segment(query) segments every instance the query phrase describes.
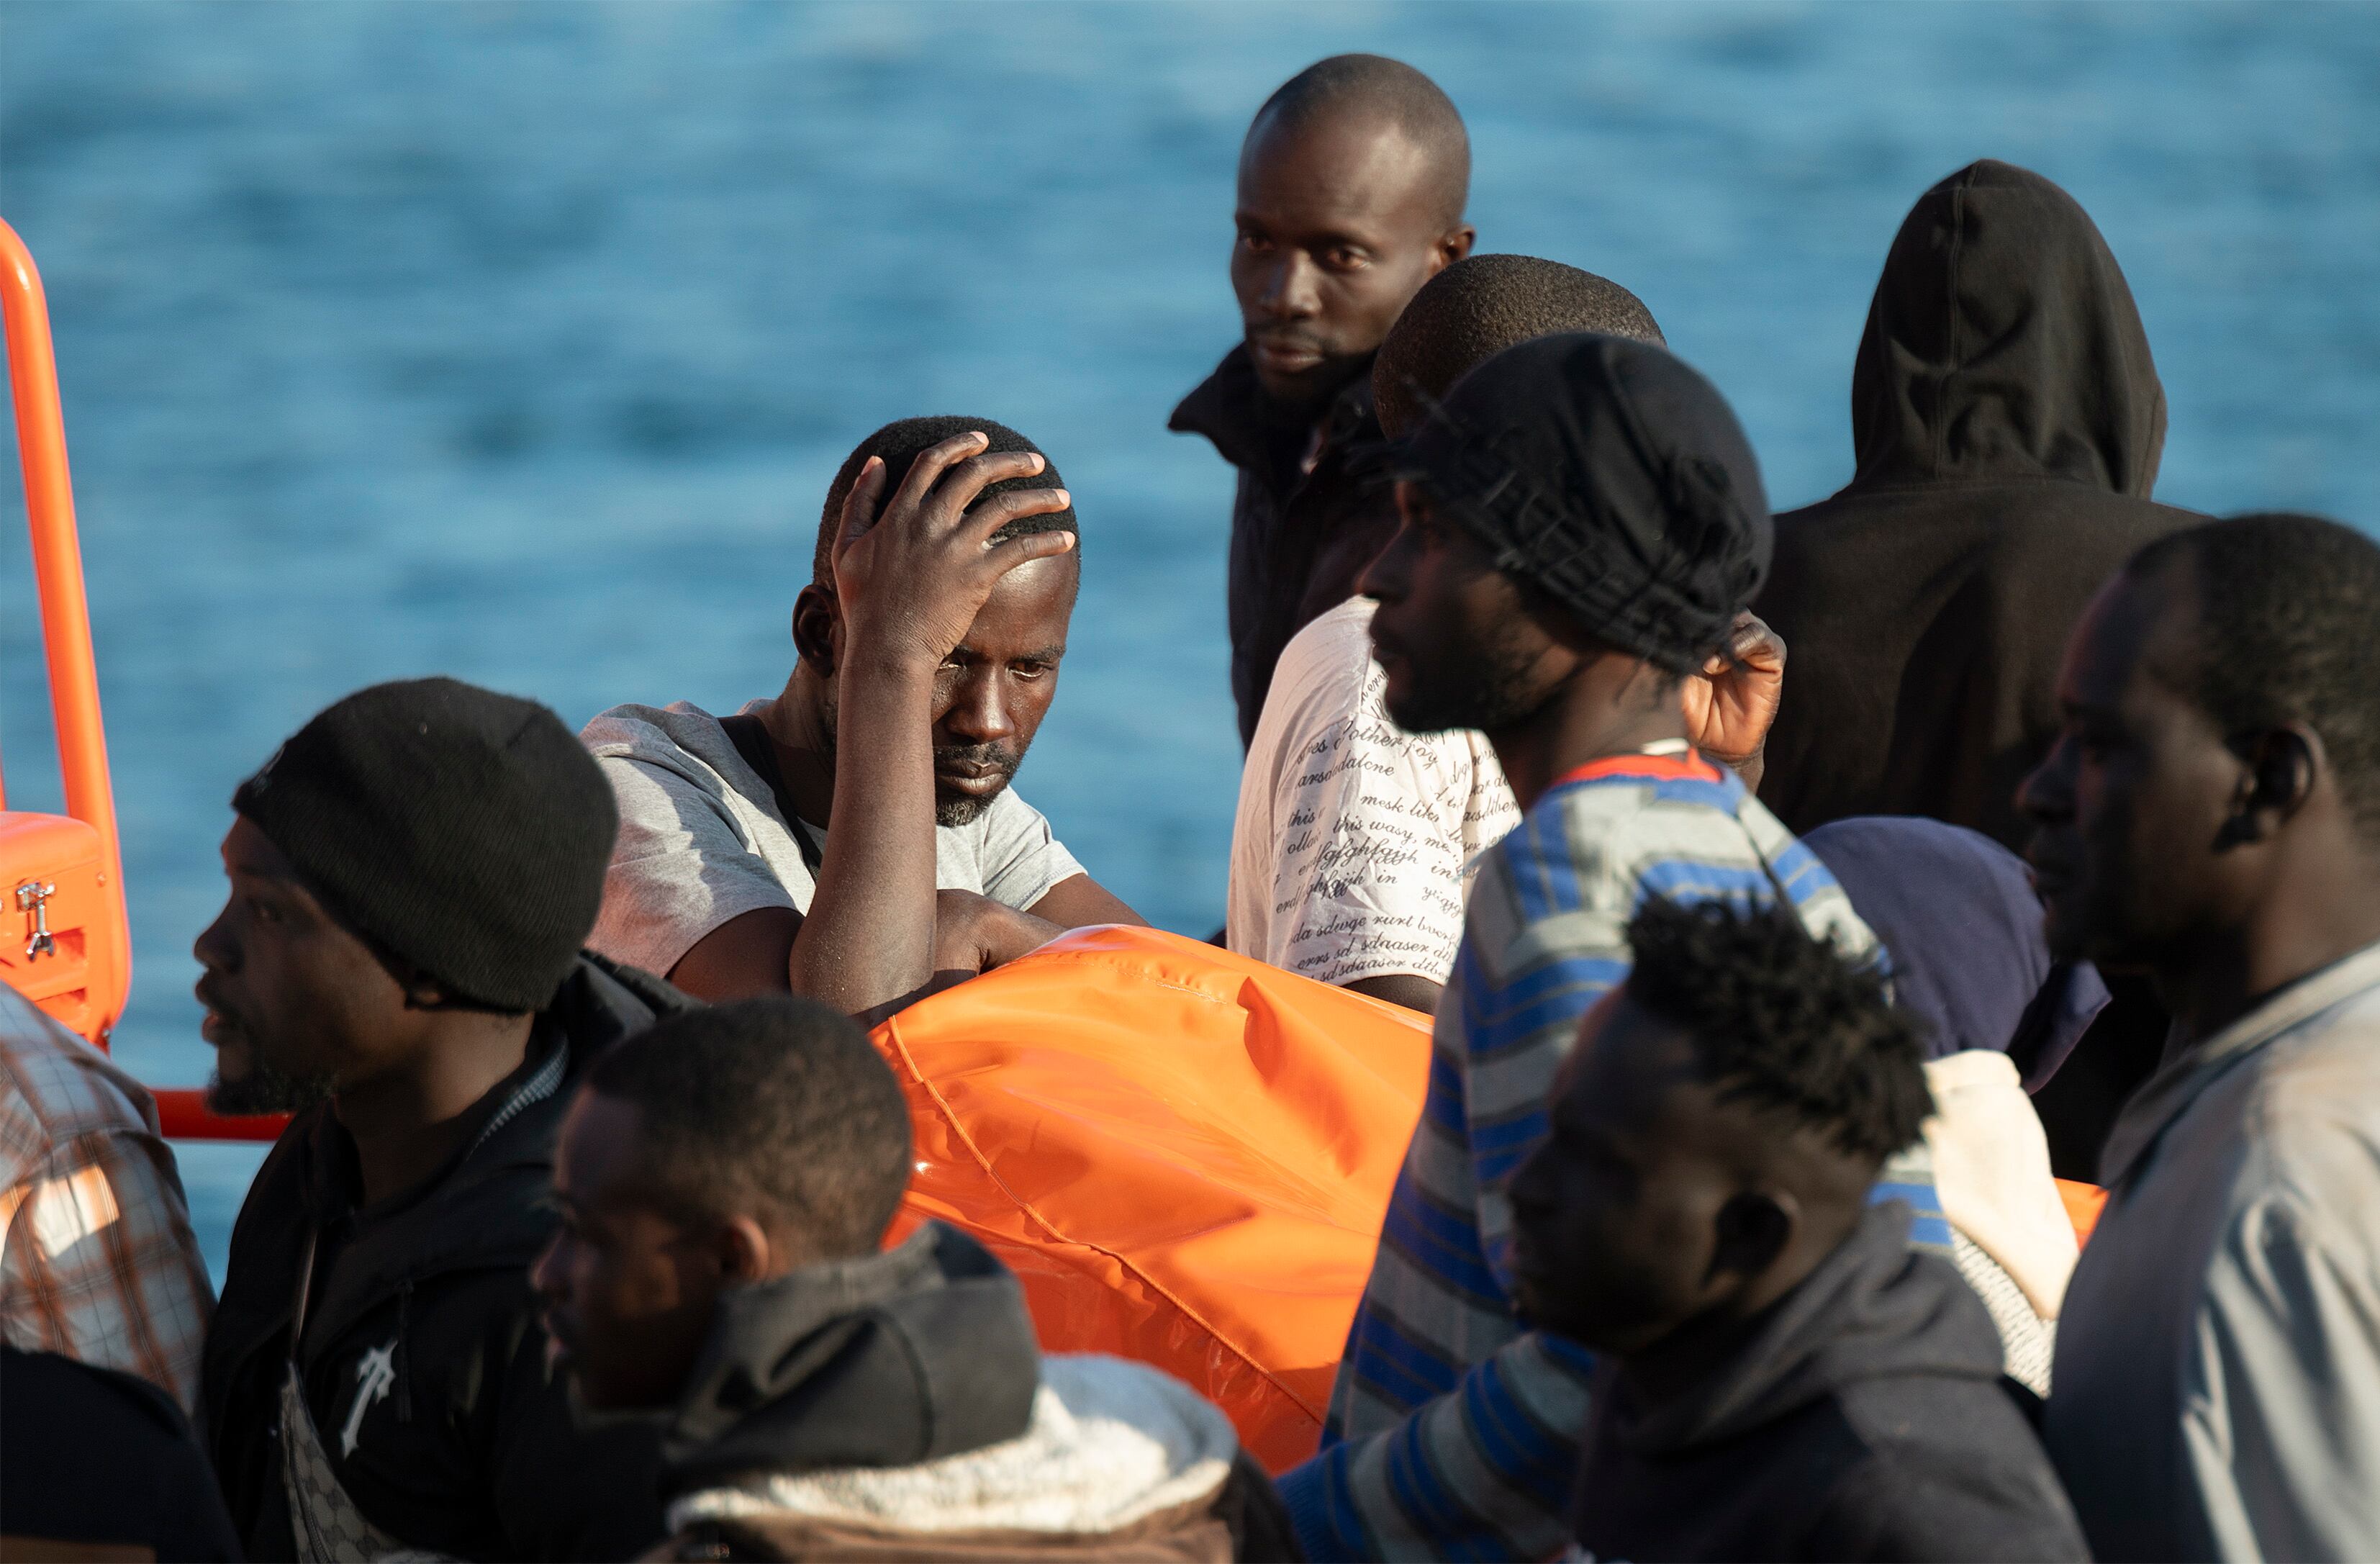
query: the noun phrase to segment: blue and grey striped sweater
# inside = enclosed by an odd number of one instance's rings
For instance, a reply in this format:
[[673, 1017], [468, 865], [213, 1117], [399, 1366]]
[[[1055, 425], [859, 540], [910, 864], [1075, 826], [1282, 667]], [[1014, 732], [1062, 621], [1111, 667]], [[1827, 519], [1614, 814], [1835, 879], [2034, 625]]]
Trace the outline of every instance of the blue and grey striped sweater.
[[[1517, 829], [1486, 855], [1469, 897], [1463, 942], [1439, 1009], [1424, 1110], [1390, 1205], [1378, 1256], [1338, 1374], [1323, 1449], [1281, 1483], [1309, 1557], [1319, 1558], [1526, 1558], [1549, 1557], [1568, 1545], [1564, 1513], [1585, 1417], [1590, 1353], [1517, 1325], [1510, 1305], [1511, 1213], [1501, 1185], [1546, 1134], [1545, 1097], [1584, 1012], [1628, 972], [1625, 924], [1644, 899], [1787, 901], [1808, 928], [1856, 954], [1876, 944], [1828, 870], [1730, 775], [1687, 752], [1615, 757], [1572, 771], [1547, 792]], [[1924, 1238], [1947, 1246], [1950, 1240], [1923, 1171], [1878, 1188], [1911, 1201]]]

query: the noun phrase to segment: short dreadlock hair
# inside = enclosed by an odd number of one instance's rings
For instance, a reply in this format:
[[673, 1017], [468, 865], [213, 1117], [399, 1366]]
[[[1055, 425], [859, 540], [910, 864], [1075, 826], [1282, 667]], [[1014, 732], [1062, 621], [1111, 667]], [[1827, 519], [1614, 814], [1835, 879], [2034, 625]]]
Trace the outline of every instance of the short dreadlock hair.
[[1823, 1133], [1845, 1154], [1880, 1163], [1915, 1140], [1933, 1106], [1924, 1072], [1924, 1049], [1915, 1023], [1892, 1004], [1880, 972], [1845, 958], [1830, 942], [1812, 937], [1791, 913], [1718, 901], [1686, 906], [1658, 898], [1645, 903], [1628, 927], [1634, 959], [1624, 990], [1638, 1007], [1687, 1029], [1702, 1080], [1718, 1088], [1721, 1099], [1743, 1101]]
[[2318, 733], [2362, 840], [2380, 846], [2380, 705], [2373, 697], [2367, 645], [2372, 625], [2380, 620], [2380, 544], [2344, 525], [2312, 515], [2271, 513], [2246, 515], [2180, 530], [2143, 547], [2126, 565], [2127, 577], [2144, 581], [2178, 562], [2191, 564], [2196, 612], [2194, 667], [2164, 671], [2170, 684], [2200, 708], [2228, 737], [2298, 721]]
[[1310, 66], [1275, 90], [1252, 119], [1246, 144], [1253, 144], [1259, 133], [1276, 128], [1293, 131], [1331, 115], [1371, 115], [1389, 123], [1427, 156], [1439, 206], [1438, 220], [1450, 229], [1461, 222], [1467, 200], [1471, 158], [1467, 131], [1455, 104], [1429, 77], [1405, 63], [1375, 54], [1349, 54], [1327, 57]]
[[[839, 538], [844, 504], [868, 456], [881, 457], [886, 466], [885, 497], [896, 491], [918, 456], [938, 443], [959, 434], [978, 430], [990, 439], [986, 454], [1028, 452], [1044, 455], [1045, 465], [1040, 474], [998, 481], [984, 488], [977, 501], [1012, 490], [1064, 488], [1054, 463], [1026, 436], [1008, 426], [985, 418], [939, 416], [900, 419], [879, 428], [854, 449], [838, 470], [827, 492], [814, 553], [813, 584], [830, 591], [833, 588], [832, 553]], [[1071, 504], [1060, 511], [1024, 516], [1009, 523], [993, 535], [996, 540], [1031, 533], [1055, 530], [1079, 534], [1075, 511]]]
[[1666, 340], [1646, 306], [1628, 289], [1599, 275], [1555, 261], [1518, 254], [1476, 255], [1449, 265], [1422, 286], [1390, 328], [1374, 362], [1374, 401], [1384, 432], [1402, 437], [1472, 369], [1512, 346], [1546, 335], [1588, 331], [1666, 346]]
[[906, 1102], [892, 1070], [850, 1017], [810, 1000], [782, 996], [710, 1006], [666, 1019], [604, 1052], [589, 1070], [588, 1090], [639, 1109], [642, 1147], [638, 1173], [655, 1200], [689, 1216], [713, 1220], [747, 1214], [804, 1236], [824, 1259], [853, 1257], [876, 1249], [907, 1184], [911, 1139]]

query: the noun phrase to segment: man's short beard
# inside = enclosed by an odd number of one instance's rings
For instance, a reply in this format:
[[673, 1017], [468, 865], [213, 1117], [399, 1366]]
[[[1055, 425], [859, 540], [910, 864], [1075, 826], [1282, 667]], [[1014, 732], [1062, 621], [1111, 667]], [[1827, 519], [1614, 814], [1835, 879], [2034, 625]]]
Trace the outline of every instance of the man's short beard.
[[1391, 691], [1388, 713], [1399, 727], [1410, 733], [1427, 734], [1461, 730], [1496, 731], [1512, 726], [1537, 711], [1549, 694], [1536, 688], [1532, 674], [1536, 653], [1507, 636], [1476, 648], [1459, 661], [1434, 665], [1409, 655], [1404, 661], [1413, 676], [1401, 699]]
[[936, 803], [936, 825], [946, 828], [966, 826], [980, 818], [1010, 786], [1022, 756], [1012, 757], [992, 745], [936, 749], [935, 760], [938, 772], [947, 763], [972, 765], [992, 764], [1002, 769], [999, 786], [990, 793], [942, 796], [938, 789]]
[[249, 1073], [237, 1079], [227, 1081], [218, 1072], [212, 1073], [206, 1090], [205, 1103], [211, 1111], [230, 1116], [301, 1112], [329, 1099], [334, 1094], [334, 1080], [328, 1075], [299, 1077], [288, 1075], [253, 1060]]

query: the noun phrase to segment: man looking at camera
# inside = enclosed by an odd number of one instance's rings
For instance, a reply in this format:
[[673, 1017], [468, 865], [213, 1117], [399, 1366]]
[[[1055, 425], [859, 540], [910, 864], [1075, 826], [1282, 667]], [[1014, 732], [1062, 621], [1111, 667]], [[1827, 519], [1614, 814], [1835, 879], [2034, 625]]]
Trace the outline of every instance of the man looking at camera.
[[1475, 232], [1463, 220], [1471, 164], [1467, 134], [1453, 104], [1427, 76], [1378, 55], [1344, 55], [1322, 60], [1283, 84], [1257, 113], [1239, 162], [1231, 276], [1244, 324], [1244, 340], [1174, 411], [1169, 428], [1206, 436], [1238, 471], [1230, 547], [1228, 607], [1232, 692], [1244, 746], [1252, 739], [1275, 664], [1290, 637], [1313, 618], [1353, 596], [1355, 577], [1397, 525], [1386, 488], [1355, 470], [1350, 459], [1380, 438], [1368, 376], [1373, 356], [1406, 303], [1429, 277], [1471, 251]]
[[662, 709], [629, 704], [601, 713], [581, 734], [615, 791], [623, 821], [591, 945], [710, 1000], [791, 991], [875, 1018], [937, 986], [1012, 959], [1071, 926], [1141, 920], [1096, 883], [1008, 785], [1052, 701], [1080, 577], [1075, 514], [1052, 466], [1023, 434], [985, 419], [911, 418], [880, 428], [847, 457], [826, 497], [810, 583], [796, 598], [791, 628], [798, 659], [782, 691], [722, 720], [683, 701]]

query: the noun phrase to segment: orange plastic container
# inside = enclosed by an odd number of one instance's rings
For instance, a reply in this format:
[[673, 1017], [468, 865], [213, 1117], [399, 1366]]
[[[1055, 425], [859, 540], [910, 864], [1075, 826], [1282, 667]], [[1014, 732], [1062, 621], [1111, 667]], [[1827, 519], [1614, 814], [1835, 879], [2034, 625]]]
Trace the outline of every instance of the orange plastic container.
[[32, 260], [13, 228], [0, 222], [0, 299], [56, 736], [67, 815], [7, 811], [0, 792], [0, 981], [6, 981], [78, 1034], [103, 1049], [129, 989], [130, 949], [115, 815], [45, 297]]
[[917, 1166], [894, 1238], [927, 1216], [953, 1223], [982, 1240], [1021, 1276], [1045, 1349], [1119, 1353], [1164, 1368], [1222, 1407], [1255, 1457], [1277, 1472], [1314, 1452], [1334, 1376], [1424, 1094], [1429, 1049], [1427, 1018], [1176, 936], [1139, 927], [1079, 929], [1026, 958], [907, 1009], [872, 1034], [910, 1096]]

